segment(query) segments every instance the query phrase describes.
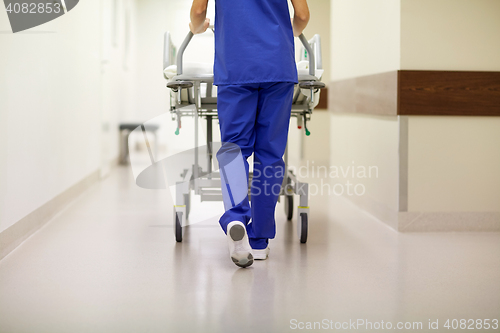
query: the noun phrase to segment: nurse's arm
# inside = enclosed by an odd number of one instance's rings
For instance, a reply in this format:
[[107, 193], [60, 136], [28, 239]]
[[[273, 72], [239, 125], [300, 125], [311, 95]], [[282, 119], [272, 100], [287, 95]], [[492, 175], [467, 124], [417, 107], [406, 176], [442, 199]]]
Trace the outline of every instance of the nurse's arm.
[[306, 0], [291, 0], [292, 4], [294, 8], [294, 15], [292, 23], [293, 27], [294, 36], [298, 37], [303, 31], [307, 25], [308, 21], [309, 21], [310, 15]]
[[189, 25], [190, 29], [193, 34], [197, 34], [205, 32], [209, 25], [209, 20], [206, 16], [207, 8], [208, 4], [208, 0], [193, 0], [190, 15], [191, 21]]

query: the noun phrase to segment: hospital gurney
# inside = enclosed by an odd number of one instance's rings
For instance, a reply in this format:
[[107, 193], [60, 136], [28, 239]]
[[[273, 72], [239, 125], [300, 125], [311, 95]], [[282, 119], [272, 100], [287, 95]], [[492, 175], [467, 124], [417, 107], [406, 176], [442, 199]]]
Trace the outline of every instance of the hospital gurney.
[[[213, 120], [217, 118], [217, 97], [213, 96], [216, 88], [213, 84], [213, 70], [211, 64], [191, 64], [183, 67], [183, 53], [194, 35], [190, 31], [176, 53], [176, 49], [172, 43], [170, 33], [166, 32], [164, 38], [164, 56], [163, 60], [164, 76], [168, 81], [167, 86], [170, 90], [172, 120], [177, 122], [176, 134], [179, 134], [183, 117], [194, 117], [195, 133], [194, 163], [183, 170], [175, 186], [174, 229], [176, 241], [181, 243], [183, 235], [183, 228], [186, 224], [190, 210], [191, 192], [201, 197], [201, 201], [223, 201], [220, 174], [212, 170], [212, 162], [214, 153], [212, 136], [213, 126]], [[298, 70], [298, 83], [295, 87], [291, 115], [297, 118], [298, 129], [304, 128], [306, 135], [310, 134], [307, 128], [307, 123], [311, 118], [312, 112], [319, 102], [320, 89], [324, 88], [325, 84], [319, 81], [323, 72], [321, 57], [321, 45], [320, 36], [316, 35], [309, 41], [301, 34], [299, 38], [303, 46], [301, 50], [300, 60], [297, 64]], [[294, 194], [299, 195], [297, 231], [301, 244], [307, 241], [309, 213], [308, 198], [309, 191], [308, 183], [300, 182], [292, 171], [288, 169], [288, 144], [284, 156], [286, 175], [281, 186], [280, 197], [284, 195], [286, 219], [290, 221], [293, 216]], [[206, 163], [203, 167], [198, 154], [199, 144], [198, 134], [199, 122], [199, 116], [206, 119], [207, 146], [206, 151]], [[249, 178], [249, 199], [251, 200], [250, 192], [252, 176], [250, 171]]]

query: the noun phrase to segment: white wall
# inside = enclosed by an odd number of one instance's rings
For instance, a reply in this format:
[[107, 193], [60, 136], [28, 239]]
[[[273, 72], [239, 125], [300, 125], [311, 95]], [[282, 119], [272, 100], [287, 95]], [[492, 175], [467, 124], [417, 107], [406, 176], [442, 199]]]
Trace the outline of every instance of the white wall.
[[[415, 117], [409, 117], [408, 178], [408, 212], [484, 212], [500, 210], [500, 119], [496, 117]], [[500, 67], [500, 0], [401, 0], [401, 69], [499, 71]]]
[[[397, 217], [399, 193], [398, 150], [399, 123], [397, 117], [341, 114], [331, 114], [330, 151], [330, 168], [334, 167], [344, 171], [339, 173], [338, 177], [330, 177], [332, 183], [342, 185], [344, 191], [342, 194], [357, 205], [391, 226], [397, 229]], [[361, 184], [356, 194], [351, 186], [351, 196], [347, 191], [348, 187], [347, 182], [354, 185]], [[332, 195], [340, 194], [341, 186], [335, 189]], [[366, 189], [363, 194], [359, 195], [362, 188]], [[355, 171], [353, 178], [352, 170], [353, 166]], [[368, 171], [363, 174], [362, 169]]]
[[[329, 113], [316, 109], [313, 113], [311, 120], [308, 124], [308, 128], [312, 134], [309, 137], [305, 136], [303, 128], [301, 131], [302, 135], [296, 144], [302, 144], [303, 154], [303, 159], [311, 161], [315, 161], [316, 165], [320, 164], [325, 165], [329, 163], [329, 159], [330, 118]], [[331, 31], [330, 24], [330, 0], [309, 0], [308, 2], [311, 18], [304, 32], [305, 38], [311, 38], [314, 34], [319, 34], [321, 38], [322, 48], [322, 57], [324, 72], [322, 79], [324, 83], [330, 82], [331, 57], [330, 52], [330, 35]], [[296, 126], [296, 123], [293, 119], [291, 129], [293, 136], [299, 131]], [[324, 90], [320, 93], [325, 94], [328, 92]]]
[[[323, 67], [325, 71], [322, 78], [322, 82], [330, 82], [330, 71], [331, 67], [330, 64], [331, 60], [330, 51], [330, 39], [331, 29], [330, 24], [331, 0], [309, 0], [307, 1], [310, 12], [311, 18], [303, 33], [309, 40], [314, 34], [319, 34], [321, 38]], [[297, 44], [297, 47], [300, 48], [301, 44]]]
[[[399, 125], [397, 116], [377, 116], [358, 114], [330, 114], [330, 165], [338, 167], [359, 166], [367, 168], [375, 165], [378, 169], [378, 177], [360, 178], [350, 176], [333, 179], [334, 183], [344, 184], [348, 181], [353, 184], [363, 184], [367, 192], [360, 196], [343, 194], [357, 205], [397, 229], [398, 193], [398, 137]], [[331, 80], [336, 81], [349, 78], [398, 70], [400, 66], [400, 0], [331, 0]]]
[[101, 120], [101, 175], [107, 175], [111, 166], [116, 160], [119, 150], [119, 136], [117, 130], [120, 122], [130, 120], [137, 107], [137, 56], [137, 17], [136, 0], [115, 0], [113, 1], [101, 1], [101, 15], [102, 19], [101, 28], [101, 85], [100, 98]]
[[500, 117], [409, 117], [408, 180], [408, 212], [485, 212], [500, 211]]
[[[130, 87], [120, 90], [125, 86], [124, 81], [133, 79], [130, 75], [113, 75], [108, 86], [117, 88], [113, 96], [103, 96], [101, 69], [102, 47], [102, 2], [97, 0], [82, 1], [71, 11], [57, 19], [24, 32], [12, 34], [6, 12], [0, 10], [0, 30], [6, 32], [0, 34], [0, 127], [0, 231], [2, 231], [101, 167], [102, 157], [102, 124], [108, 124], [110, 138], [117, 137], [116, 123], [123, 113], [129, 112], [133, 105], [129, 103]], [[118, 145], [112, 142], [104, 158], [111, 159], [118, 154]], [[115, 110], [103, 109], [103, 97], [113, 100], [109, 105], [116, 105]], [[116, 61], [116, 55], [110, 57], [109, 61]], [[118, 41], [117, 48], [124, 44]]]
[[500, 1], [496, 0], [401, 0], [401, 69], [428, 70], [459, 70], [496, 71], [500, 70]]
[[[350, 160], [379, 164], [380, 179], [367, 181], [367, 196], [350, 199], [397, 230], [398, 223], [421, 224], [416, 230], [432, 230], [435, 221], [446, 223], [442, 230], [453, 230], [462, 222], [472, 227], [489, 213], [500, 210], [500, 159], [500, 124], [497, 117], [408, 117], [408, 212], [398, 213], [399, 173], [406, 179], [406, 171], [398, 168], [398, 124], [396, 116], [378, 117], [367, 115], [345, 115], [331, 114], [331, 165], [345, 164]], [[500, 71], [500, 0], [393, 0], [381, 1], [359, 0], [332, 0], [331, 17], [332, 22], [331, 49], [332, 65], [331, 76], [333, 81], [401, 69], [432, 70], [473, 70]]]
[[335, 81], [360, 76], [396, 70], [400, 69], [400, 0], [331, 0], [331, 80]]

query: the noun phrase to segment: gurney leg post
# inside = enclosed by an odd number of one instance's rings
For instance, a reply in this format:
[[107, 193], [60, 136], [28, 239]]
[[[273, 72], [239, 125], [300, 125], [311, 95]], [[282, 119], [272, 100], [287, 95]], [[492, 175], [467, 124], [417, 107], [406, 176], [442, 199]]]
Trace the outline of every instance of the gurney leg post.
[[284, 203], [285, 213], [287, 217], [287, 221], [291, 221], [293, 214], [294, 191], [292, 185], [292, 178], [290, 177], [291, 171], [288, 171], [288, 141], [285, 150], [284, 158], [285, 166], [285, 176], [283, 180], [282, 187], [282, 193], [284, 196]]
[[212, 164], [211, 166], [213, 154], [212, 153], [212, 118], [211, 114], [206, 116], [207, 126], [207, 170], [209, 179], [211, 178], [212, 168]]
[[198, 144], [198, 127], [199, 123], [198, 120], [199, 114], [198, 112], [201, 107], [201, 103], [200, 96], [199, 92], [200, 82], [196, 81], [193, 87], [195, 106], [194, 120], [195, 124], [195, 147], [194, 152], [195, 156], [194, 161], [195, 159], [194, 172], [194, 185], [196, 194], [201, 194], [201, 190], [199, 187], [199, 167]]

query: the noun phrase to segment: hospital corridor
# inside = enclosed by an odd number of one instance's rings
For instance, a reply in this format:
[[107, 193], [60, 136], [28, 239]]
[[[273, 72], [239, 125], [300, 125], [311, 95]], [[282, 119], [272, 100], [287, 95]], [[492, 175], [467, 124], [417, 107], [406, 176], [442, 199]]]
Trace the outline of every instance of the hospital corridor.
[[5, 0], [5, 10], [0, 12], [0, 333], [270, 332], [500, 332], [500, 6], [499, 0], [162, 0]]

